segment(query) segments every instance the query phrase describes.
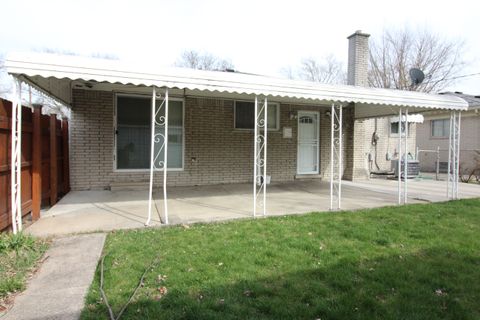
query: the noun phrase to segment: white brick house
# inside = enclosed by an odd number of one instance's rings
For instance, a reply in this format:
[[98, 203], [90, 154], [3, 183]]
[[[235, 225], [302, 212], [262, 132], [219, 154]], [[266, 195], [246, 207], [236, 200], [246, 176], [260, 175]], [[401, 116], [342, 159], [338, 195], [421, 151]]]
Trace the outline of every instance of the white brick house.
[[[253, 106], [256, 98], [268, 98], [268, 116], [267, 173], [272, 183], [286, 182], [305, 177], [330, 179], [332, 139], [331, 141], [332, 105], [343, 105], [340, 179], [363, 179], [368, 173], [366, 162], [366, 122], [373, 118], [395, 116], [400, 108], [408, 109], [413, 113], [432, 109], [465, 110], [466, 102], [459, 97], [383, 89], [365, 88], [367, 55], [365, 51], [366, 35], [356, 31], [350, 38], [350, 85], [328, 85], [227, 72], [198, 71], [175, 68], [158, 70], [127, 65], [117, 61], [107, 61], [68, 56], [29, 54], [9, 55], [6, 60], [7, 71], [19, 80], [31, 85], [71, 107], [70, 173], [72, 190], [108, 189], [121, 184], [145, 184], [149, 181], [152, 89], [169, 93], [168, 177], [167, 184], [178, 186], [249, 182], [253, 180], [254, 157]], [[161, 183], [163, 175], [157, 170], [154, 175], [155, 183]]]

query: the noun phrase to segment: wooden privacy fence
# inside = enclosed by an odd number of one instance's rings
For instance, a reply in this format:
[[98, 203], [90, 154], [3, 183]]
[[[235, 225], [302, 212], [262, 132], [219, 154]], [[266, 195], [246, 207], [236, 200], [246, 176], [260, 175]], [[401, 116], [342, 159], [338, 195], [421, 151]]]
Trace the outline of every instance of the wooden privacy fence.
[[[35, 105], [32, 109], [22, 106], [22, 134], [21, 191], [22, 217], [30, 213], [34, 221], [40, 217], [40, 209], [42, 205], [54, 205], [60, 197], [68, 192], [70, 188], [69, 177], [68, 134], [68, 123], [66, 119], [58, 120], [55, 115], [41, 115], [42, 105]], [[11, 145], [11, 125], [12, 103], [0, 98], [0, 231], [8, 228], [11, 224]]]

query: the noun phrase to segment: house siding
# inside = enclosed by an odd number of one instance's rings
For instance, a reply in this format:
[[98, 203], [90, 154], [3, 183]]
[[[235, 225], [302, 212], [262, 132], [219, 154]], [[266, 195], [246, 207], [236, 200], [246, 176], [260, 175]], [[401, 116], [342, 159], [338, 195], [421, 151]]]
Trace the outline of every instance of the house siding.
[[[185, 126], [184, 171], [169, 171], [167, 183], [174, 186], [183, 186], [251, 182], [253, 174], [253, 131], [233, 129], [234, 119], [233, 100], [196, 97], [185, 97]], [[149, 172], [123, 172], [114, 170], [114, 93], [105, 91], [81, 90], [74, 89], [73, 94], [73, 105], [71, 119], [71, 184], [73, 190], [108, 189], [116, 183], [147, 182], [149, 178]], [[270, 131], [268, 137], [267, 166], [268, 174], [272, 176], [272, 182], [294, 181], [297, 169], [297, 119], [290, 119], [291, 111], [295, 114], [300, 110], [320, 112], [320, 176], [327, 179], [329, 174], [330, 140], [330, 119], [326, 116], [326, 107], [280, 104], [280, 131]], [[282, 127], [292, 127], [292, 138], [283, 138]], [[163, 172], [155, 172], [155, 184], [162, 183]]]
[[[468, 173], [480, 164], [480, 116], [474, 113], [462, 115], [461, 124], [460, 149], [460, 168], [462, 173]], [[437, 137], [432, 137], [431, 132], [431, 125], [432, 119], [430, 118], [422, 124], [418, 124], [417, 139], [418, 147], [423, 150], [436, 150], [438, 146], [440, 149], [440, 162], [448, 162], [448, 145], [449, 141], [448, 137], [441, 138]], [[427, 153], [421, 152], [419, 155], [421, 170], [425, 172], [434, 172], [436, 169], [436, 153]], [[437, 115], [434, 119], [449, 119], [449, 114]]]

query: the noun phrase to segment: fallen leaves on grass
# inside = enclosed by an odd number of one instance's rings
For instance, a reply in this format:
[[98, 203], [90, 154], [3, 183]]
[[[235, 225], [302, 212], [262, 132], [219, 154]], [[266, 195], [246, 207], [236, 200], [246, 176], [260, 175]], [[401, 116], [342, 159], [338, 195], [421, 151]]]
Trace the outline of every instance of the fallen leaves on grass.
[[158, 301], [164, 297], [168, 292], [168, 289], [164, 286], [157, 288], [157, 292], [153, 297], [154, 300]]
[[253, 292], [249, 290], [245, 290], [243, 293], [245, 296], [250, 297], [251, 296]]
[[447, 294], [446, 292], [441, 289], [437, 289], [436, 291], [435, 289], [435, 294], [438, 296], [446, 296]]

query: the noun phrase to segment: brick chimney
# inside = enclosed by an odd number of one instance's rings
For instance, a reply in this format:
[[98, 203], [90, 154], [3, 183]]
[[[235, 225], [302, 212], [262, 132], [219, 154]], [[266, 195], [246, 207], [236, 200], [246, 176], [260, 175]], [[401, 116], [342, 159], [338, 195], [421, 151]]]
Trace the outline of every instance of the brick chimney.
[[[352, 103], [350, 108], [345, 108], [344, 115], [345, 122], [344, 126], [345, 130], [345, 168], [343, 178], [347, 180], [354, 180], [365, 179], [369, 177], [368, 166], [366, 159], [367, 150], [365, 141], [367, 136], [366, 129], [366, 120], [361, 120], [355, 119], [355, 110], [356, 106]], [[347, 84], [364, 87], [368, 87], [368, 74], [369, 50], [368, 39], [370, 35], [358, 30], [347, 38], [349, 42], [347, 80]]]
[[368, 72], [369, 54], [369, 50], [368, 39], [370, 35], [362, 32], [361, 30], [357, 30], [357, 31], [348, 37], [347, 38], [349, 41], [348, 58], [347, 85], [363, 86], [364, 87], [368, 86]]

